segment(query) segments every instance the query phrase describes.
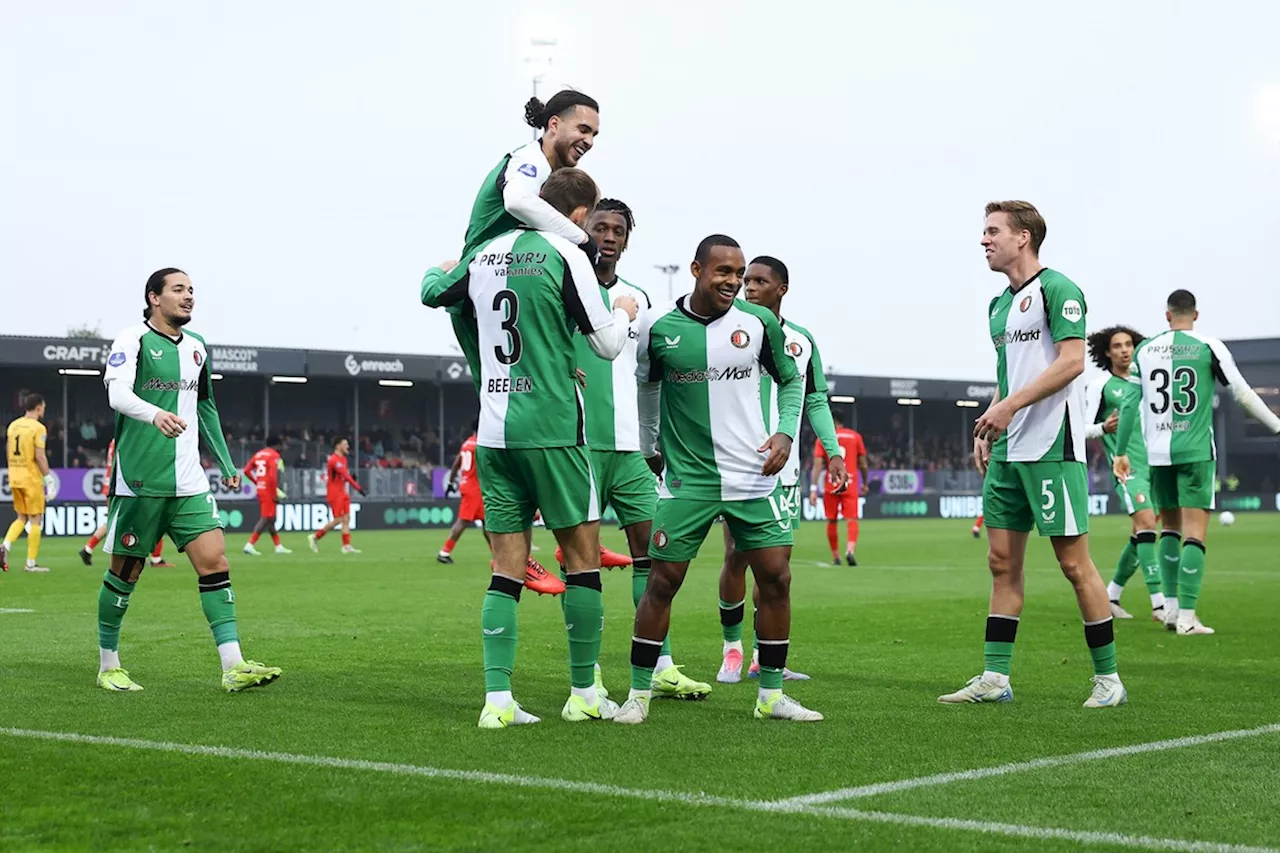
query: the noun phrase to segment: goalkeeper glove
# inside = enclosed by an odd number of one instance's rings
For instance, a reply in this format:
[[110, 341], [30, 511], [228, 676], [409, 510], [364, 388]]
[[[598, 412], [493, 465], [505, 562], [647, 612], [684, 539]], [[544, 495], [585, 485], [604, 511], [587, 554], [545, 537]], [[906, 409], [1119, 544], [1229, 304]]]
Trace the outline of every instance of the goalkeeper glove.
[[56, 477], [51, 473], [44, 475], [43, 480], [45, 494], [47, 499], [51, 499], [56, 496], [57, 482]]

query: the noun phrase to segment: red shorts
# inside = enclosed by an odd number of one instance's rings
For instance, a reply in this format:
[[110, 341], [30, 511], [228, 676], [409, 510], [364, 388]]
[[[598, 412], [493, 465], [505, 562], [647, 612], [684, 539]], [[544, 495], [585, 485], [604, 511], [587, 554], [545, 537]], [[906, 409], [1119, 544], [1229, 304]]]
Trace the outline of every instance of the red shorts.
[[263, 518], [275, 519], [277, 512], [277, 505], [274, 497], [267, 497], [259, 496], [260, 516]]
[[340, 496], [328, 495], [328, 505], [332, 513], [335, 518], [350, 514], [350, 499], [349, 495], [344, 494]]
[[849, 488], [842, 494], [825, 493], [824, 498], [824, 505], [826, 517], [829, 521], [834, 521], [838, 518], [837, 511], [847, 520], [854, 520], [858, 518], [859, 495], [855, 484], [851, 482]]
[[463, 522], [484, 521], [484, 507], [481, 493], [478, 489], [473, 491], [469, 490], [461, 492], [461, 503], [459, 511], [459, 517]]

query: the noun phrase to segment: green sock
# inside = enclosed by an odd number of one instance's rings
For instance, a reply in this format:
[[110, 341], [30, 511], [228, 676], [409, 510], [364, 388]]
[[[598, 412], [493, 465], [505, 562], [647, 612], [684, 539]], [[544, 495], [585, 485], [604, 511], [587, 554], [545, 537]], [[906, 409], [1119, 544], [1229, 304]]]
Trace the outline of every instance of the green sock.
[[1154, 531], [1142, 531], [1137, 534], [1137, 553], [1138, 563], [1143, 572], [1143, 578], [1149, 593], [1153, 595], [1162, 591], [1162, 582], [1156, 535]]
[[780, 641], [766, 641], [760, 649], [759, 659], [760, 665], [760, 688], [767, 690], [781, 690], [783, 686], [786, 659], [789, 648], [789, 640]]
[[631, 654], [631, 689], [639, 691], [651, 691], [653, 675], [659, 655], [660, 644], [633, 636]]
[[1011, 674], [1011, 662], [1019, 619], [1014, 617], [991, 614], [987, 619], [984, 647], [984, 671], [999, 673], [1007, 676]]
[[1112, 582], [1123, 588], [1136, 570], [1138, 565], [1136, 538], [1132, 536], [1119, 556]]
[[1094, 664], [1095, 675], [1113, 675], [1117, 673], [1116, 649], [1114, 638], [1114, 619], [1108, 618], [1100, 622], [1093, 624], [1085, 623], [1084, 629], [1086, 641]]
[[1180, 582], [1178, 595], [1179, 610], [1192, 610], [1196, 608], [1203, 580], [1205, 565], [1205, 545], [1195, 539], [1187, 539], [1181, 552], [1180, 567]]
[[104, 575], [103, 584], [98, 594], [99, 647], [111, 651], [118, 651], [120, 628], [132, 594], [136, 585], [123, 580], [107, 571]]
[[719, 602], [719, 608], [723, 640], [728, 643], [741, 642], [743, 635], [743, 624], [745, 616], [745, 600], [734, 603], [726, 602], [722, 598]]
[[563, 598], [564, 619], [568, 636], [572, 686], [576, 688], [590, 688], [594, 683], [594, 671], [599, 655], [603, 617], [600, 571], [598, 569], [569, 575]]
[[483, 655], [486, 692], [511, 691], [511, 677], [515, 662], [518, 637], [517, 620], [517, 611], [522, 584], [508, 578], [494, 575], [485, 596], [481, 611]]
[[[638, 606], [646, 588], [651, 566], [651, 557], [633, 557], [633, 567], [632, 583], [633, 605]], [[670, 633], [664, 639], [659, 653], [664, 656], [671, 656]]]
[[202, 609], [211, 629], [215, 644], [220, 645], [229, 642], [238, 642], [235, 603], [235, 598], [227, 571], [201, 577], [198, 582]]
[[1181, 535], [1175, 531], [1166, 530], [1161, 533], [1158, 546], [1160, 571], [1162, 579], [1163, 593], [1167, 599], [1174, 600], [1178, 599], [1179, 585], [1179, 572], [1181, 557]]

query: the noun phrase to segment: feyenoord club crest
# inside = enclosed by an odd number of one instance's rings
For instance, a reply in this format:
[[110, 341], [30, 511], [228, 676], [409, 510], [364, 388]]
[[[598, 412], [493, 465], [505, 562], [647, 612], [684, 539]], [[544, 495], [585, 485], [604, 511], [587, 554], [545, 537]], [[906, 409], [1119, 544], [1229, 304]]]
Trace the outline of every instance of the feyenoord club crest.
[[792, 341], [787, 344], [786, 350], [795, 358], [802, 356], [803, 349], [800, 343], [796, 341]]
[[731, 335], [730, 340], [733, 345], [738, 348], [744, 348], [748, 346], [750, 342], [750, 336], [744, 329], [737, 329]]
[[137, 536], [130, 532], [123, 535], [120, 542], [127, 548], [132, 548], [137, 545], [138, 540]]
[[202, 365], [203, 359], [199, 351], [195, 350], [193, 353], [193, 358], [194, 362], [198, 367]]
[[1024, 298], [1020, 304], [1020, 311], [1024, 313], [1028, 310], [1032, 303], [1032, 297], [1029, 295]]
[[658, 529], [653, 536], [653, 542], [656, 548], [665, 548], [667, 545], [669, 540], [665, 529]]

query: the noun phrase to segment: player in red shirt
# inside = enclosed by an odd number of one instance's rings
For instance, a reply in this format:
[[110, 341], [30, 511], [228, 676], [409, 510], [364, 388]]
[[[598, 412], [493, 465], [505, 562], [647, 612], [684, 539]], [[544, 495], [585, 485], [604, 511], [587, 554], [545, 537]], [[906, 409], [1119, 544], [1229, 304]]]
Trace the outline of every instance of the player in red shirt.
[[984, 524], [984, 514], [979, 514], [971, 530], [971, 533], [974, 539], [980, 538], [981, 534], [981, 530]]
[[311, 549], [318, 552], [318, 542], [325, 534], [339, 526], [342, 528], [342, 554], [361, 553], [350, 545], [350, 501], [347, 485], [353, 486], [363, 497], [366, 492], [349, 472], [347, 460], [351, 443], [345, 438], [339, 438], [334, 441], [334, 452], [329, 458], [326, 465], [327, 501], [333, 517], [331, 521], [308, 537], [308, 543]]
[[[845, 428], [842, 414], [833, 410], [832, 414], [836, 427], [836, 436], [850, 474], [850, 481], [847, 489], [842, 493], [836, 493], [832, 482], [828, 480], [824, 493], [825, 514], [828, 521], [827, 534], [834, 566], [840, 564], [837, 520], [842, 514], [847, 523], [847, 541], [844, 560], [851, 566], [857, 566], [855, 551], [859, 533], [859, 498], [868, 492], [868, 463], [866, 450], [862, 437], [857, 431]], [[811, 504], [816, 507], [818, 499], [818, 483], [828, 457], [818, 441], [815, 448], [810, 494]]]
[[255, 546], [263, 532], [269, 532], [277, 554], [293, 553], [282, 545], [276, 526], [277, 500], [287, 497], [279, 485], [279, 474], [284, 468], [284, 463], [278, 450], [282, 440], [274, 435], [267, 438], [265, 447], [250, 457], [244, 469], [245, 478], [255, 484], [260, 510], [260, 517], [247, 544], [243, 548], [244, 553], [255, 556], [261, 555]]
[[[476, 464], [476, 448], [478, 424], [473, 424], [472, 434], [464, 441], [450, 469], [450, 487], [460, 477], [458, 487], [461, 503], [458, 516], [450, 530], [449, 536], [437, 556], [437, 561], [446, 564], [454, 563], [451, 553], [463, 532], [477, 521], [484, 522], [484, 509]], [[489, 540], [488, 532], [481, 528], [487, 543]]]
[[[91, 565], [93, 553], [96, 547], [106, 535], [107, 525], [103, 524], [98, 527], [78, 553], [84, 565]], [[151, 566], [159, 568], [166, 567], [175, 567], [170, 563], [164, 561], [162, 556], [163, 544], [163, 538], [156, 545], [150, 558]], [[114, 462], [114, 439], [108, 444], [105, 475], [103, 480], [104, 486], [111, 482]]]

